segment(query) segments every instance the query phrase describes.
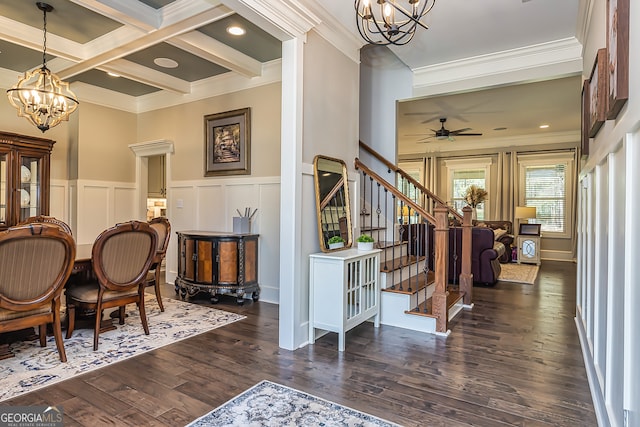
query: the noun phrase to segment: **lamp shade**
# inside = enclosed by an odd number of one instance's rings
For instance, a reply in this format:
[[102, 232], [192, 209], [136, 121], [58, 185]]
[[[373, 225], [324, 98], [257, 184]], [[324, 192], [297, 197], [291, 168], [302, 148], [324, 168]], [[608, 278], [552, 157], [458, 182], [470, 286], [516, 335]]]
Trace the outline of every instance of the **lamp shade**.
[[515, 218], [536, 218], [536, 207], [521, 206], [517, 206], [515, 209]]

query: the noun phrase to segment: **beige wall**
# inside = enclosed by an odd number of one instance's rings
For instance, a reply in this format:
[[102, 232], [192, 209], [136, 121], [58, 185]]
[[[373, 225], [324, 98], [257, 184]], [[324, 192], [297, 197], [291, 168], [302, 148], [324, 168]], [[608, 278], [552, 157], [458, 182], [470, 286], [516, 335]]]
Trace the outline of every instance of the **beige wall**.
[[251, 177], [280, 176], [280, 151], [281, 83], [276, 83], [223, 95], [204, 100], [140, 114], [138, 118], [137, 142], [143, 142], [164, 139], [174, 141], [175, 153], [172, 159], [172, 180], [190, 180], [204, 178], [204, 116], [211, 114], [249, 107], [251, 108]]
[[[79, 123], [78, 144], [71, 143], [70, 159], [77, 159], [77, 179], [128, 182], [133, 182], [135, 173], [135, 156], [127, 146], [136, 142], [137, 119], [136, 114], [83, 102], [75, 114], [77, 114]], [[73, 174], [76, 164], [71, 164], [72, 178], [76, 178]]]
[[320, 154], [341, 159], [346, 162], [348, 170], [354, 170], [353, 161], [358, 152], [358, 134], [359, 124], [357, 119], [359, 111], [359, 65], [346, 56], [314, 32], [308, 34], [304, 55], [304, 98], [303, 163], [312, 163], [315, 155]]

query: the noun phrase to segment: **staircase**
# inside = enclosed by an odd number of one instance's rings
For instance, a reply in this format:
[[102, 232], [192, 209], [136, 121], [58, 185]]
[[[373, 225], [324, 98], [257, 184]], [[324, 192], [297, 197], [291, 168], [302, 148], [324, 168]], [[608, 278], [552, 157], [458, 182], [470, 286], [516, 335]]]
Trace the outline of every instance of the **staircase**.
[[[380, 282], [381, 290], [380, 323], [412, 330], [443, 335], [449, 335], [448, 323], [464, 308], [472, 308], [472, 277], [470, 273], [471, 253], [471, 209], [466, 207], [463, 216], [447, 207], [443, 201], [366, 145], [361, 142], [361, 147], [384, 165], [394, 177], [385, 180], [358, 159], [354, 160], [356, 169], [361, 172], [360, 233], [371, 234], [376, 240], [376, 246], [381, 249]], [[463, 241], [460, 278], [455, 278], [453, 286], [448, 283], [448, 249], [449, 217], [453, 218], [453, 224], [462, 224]], [[410, 190], [403, 192], [388, 182], [398, 182], [397, 187]]]

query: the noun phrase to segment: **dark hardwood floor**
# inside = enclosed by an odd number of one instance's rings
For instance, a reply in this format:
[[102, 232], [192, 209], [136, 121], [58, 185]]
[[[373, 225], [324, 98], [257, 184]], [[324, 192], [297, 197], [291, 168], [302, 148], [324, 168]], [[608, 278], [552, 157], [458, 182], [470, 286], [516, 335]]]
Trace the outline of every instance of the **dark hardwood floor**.
[[[465, 311], [450, 324], [452, 334], [446, 338], [384, 326], [376, 329], [368, 322], [347, 333], [345, 353], [337, 352], [337, 334], [329, 334], [312, 345], [292, 352], [278, 348], [278, 306], [259, 302], [236, 306], [234, 298], [224, 298], [216, 307], [246, 315], [244, 320], [2, 403], [6, 405], [63, 405], [66, 426], [84, 425], [179, 426], [188, 423], [264, 379], [295, 388], [407, 426], [593, 426], [596, 422], [574, 320], [575, 304], [575, 263], [543, 262], [535, 286], [502, 282], [491, 288], [474, 287], [475, 308], [471, 311]], [[173, 286], [166, 285], [164, 296], [174, 297]], [[208, 305], [208, 297], [197, 301]]]

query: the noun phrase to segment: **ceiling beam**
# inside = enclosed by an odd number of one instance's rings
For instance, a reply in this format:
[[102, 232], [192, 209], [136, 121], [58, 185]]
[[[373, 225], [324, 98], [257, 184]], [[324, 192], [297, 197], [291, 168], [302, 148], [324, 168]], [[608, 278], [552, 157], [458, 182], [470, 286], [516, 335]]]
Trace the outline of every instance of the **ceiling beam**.
[[180, 35], [166, 41], [168, 43], [183, 50], [228, 69], [239, 73], [250, 78], [259, 76], [262, 72], [262, 63], [232, 48], [227, 45], [209, 37], [202, 33], [197, 31], [193, 31], [188, 33]]
[[70, 0], [71, 2], [125, 25], [134, 27], [144, 31], [151, 31], [160, 27], [161, 21], [159, 12], [142, 2], [126, 0]]
[[167, 74], [135, 63], [124, 59], [119, 59], [110, 62], [100, 67], [101, 70], [117, 74], [122, 77], [151, 86], [183, 94], [190, 93], [191, 87], [190, 82], [178, 78]]
[[172, 38], [223, 18], [234, 12], [223, 6], [214, 7], [203, 13], [188, 17], [175, 23], [161, 28], [128, 43], [114, 47], [99, 54], [64, 69], [58, 70], [58, 74], [61, 79], [66, 79], [94, 68], [98, 68], [108, 63]]

